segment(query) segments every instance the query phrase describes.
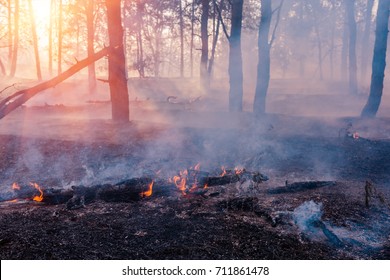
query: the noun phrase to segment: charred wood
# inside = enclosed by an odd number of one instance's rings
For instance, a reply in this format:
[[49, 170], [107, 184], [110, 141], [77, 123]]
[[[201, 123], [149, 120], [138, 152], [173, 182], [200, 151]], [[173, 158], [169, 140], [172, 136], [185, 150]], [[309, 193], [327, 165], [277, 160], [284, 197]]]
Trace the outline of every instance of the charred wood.
[[268, 193], [271, 194], [275, 194], [292, 193], [299, 192], [307, 190], [315, 189], [323, 187], [327, 187], [336, 185], [336, 181], [313, 181], [301, 182], [297, 182], [290, 184], [286, 181], [286, 186], [275, 188], [277, 189], [269, 190]]

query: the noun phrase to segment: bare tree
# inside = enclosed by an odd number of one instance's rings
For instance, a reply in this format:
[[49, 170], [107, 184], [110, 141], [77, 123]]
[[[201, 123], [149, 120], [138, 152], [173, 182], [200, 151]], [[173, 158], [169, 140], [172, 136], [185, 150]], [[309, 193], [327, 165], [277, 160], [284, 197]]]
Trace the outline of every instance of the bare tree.
[[242, 23], [243, 11], [243, 4], [244, 0], [231, 0], [231, 30], [229, 38], [229, 70], [228, 68], [229, 76], [229, 81], [230, 85], [229, 94], [229, 112], [241, 112], [243, 108], [243, 76], [242, 61], [241, 38]]
[[39, 53], [38, 44], [37, 34], [36, 29], [35, 18], [32, 4], [32, 0], [29, 0], [28, 2], [30, 14], [31, 29], [32, 33], [34, 50], [37, 75], [38, 80], [41, 81], [42, 79], [42, 75], [41, 70]]
[[261, 14], [260, 23], [258, 31], [258, 58], [257, 75], [257, 79], [253, 109], [254, 114], [258, 117], [265, 113], [266, 97], [269, 85], [270, 77], [270, 50], [273, 42], [275, 38], [275, 34], [277, 26], [279, 22], [280, 17], [280, 13], [284, 0], [281, 0], [279, 6], [274, 10], [278, 12], [276, 21], [275, 26], [272, 33], [271, 39], [269, 39], [270, 35], [270, 30], [273, 11], [272, 12], [272, 7], [271, 0], [261, 0]]
[[200, 76], [202, 85], [206, 88], [208, 87], [209, 81], [208, 73], [207, 69], [208, 65], [208, 55], [209, 51], [208, 42], [208, 29], [209, 9], [210, 5], [209, 4], [209, 0], [203, 0], [201, 1], [202, 5], [201, 24], [201, 40], [202, 44], [201, 51], [200, 72]]
[[[85, 8], [87, 27], [87, 50], [88, 56], [92, 56], [94, 53], [95, 30], [94, 25], [94, 0], [87, 0], [87, 4]], [[96, 89], [96, 80], [95, 63], [91, 63], [88, 67], [88, 73], [89, 91], [90, 93], [94, 93]]]
[[59, 0], [58, 17], [58, 74], [61, 74], [62, 70], [62, 50], [63, 32], [63, 0]]
[[10, 72], [10, 76], [13, 77], [15, 76], [17, 64], [18, 51], [19, 43], [19, 15], [20, 11], [19, 0], [15, 0], [14, 20], [14, 36], [13, 47], [11, 65]]
[[374, 51], [372, 65], [372, 74], [371, 79], [370, 94], [367, 102], [361, 114], [362, 117], [375, 117], [379, 108], [381, 100], [383, 89], [384, 74], [386, 66], [386, 56], [388, 36], [389, 11], [390, 7], [390, 0], [379, 0], [377, 14], [376, 27], [375, 38]]
[[129, 100], [126, 73], [125, 57], [123, 43], [123, 29], [121, 19], [121, 0], [106, 0], [108, 33], [109, 35], [110, 48], [109, 55], [109, 83], [112, 108], [112, 118], [114, 121], [125, 122], [129, 121]]
[[361, 65], [360, 78], [363, 82], [366, 78], [368, 65], [369, 57], [368, 52], [369, 54], [370, 43], [371, 23], [373, 4], [374, 4], [374, 0], [367, 0], [365, 19], [365, 23], [364, 30], [362, 38], [361, 57]]
[[348, 18], [349, 34], [349, 49], [348, 62], [349, 68], [348, 66], [349, 80], [349, 93], [354, 95], [357, 94], [357, 72], [356, 49], [356, 42], [357, 30], [355, 16], [355, 0], [345, 0], [347, 14]]

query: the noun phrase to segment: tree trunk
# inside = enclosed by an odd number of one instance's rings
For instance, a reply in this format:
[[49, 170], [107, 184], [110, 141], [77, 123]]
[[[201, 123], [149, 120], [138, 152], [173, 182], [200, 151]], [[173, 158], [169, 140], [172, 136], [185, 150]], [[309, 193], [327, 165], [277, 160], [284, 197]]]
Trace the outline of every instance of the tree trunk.
[[37, 37], [35, 20], [33, 8], [32, 4], [32, 0], [29, 0], [28, 2], [30, 13], [30, 20], [31, 24], [34, 49], [35, 58], [37, 75], [38, 80], [40, 81], [42, 80], [42, 76], [40, 62], [39, 52], [38, 45], [38, 41]]
[[349, 61], [348, 73], [349, 75], [349, 93], [353, 95], [357, 95], [357, 72], [356, 49], [356, 42], [357, 30], [355, 18], [355, 0], [346, 0], [346, 6], [348, 19], [349, 33], [349, 57], [348, 55]]
[[369, 55], [368, 55], [370, 47], [370, 38], [372, 10], [373, 8], [374, 0], [367, 0], [366, 14], [365, 17], [365, 25], [363, 34], [362, 38], [361, 57], [361, 64], [360, 79], [362, 82], [367, 80], [366, 78], [368, 65]]
[[[212, 45], [211, 54], [208, 67], [208, 74], [210, 79], [212, 77], [214, 62], [215, 58], [215, 54], [218, 41], [220, 28], [221, 22], [221, 20], [219, 16], [217, 16], [218, 13], [217, 8], [218, 10], [216, 0], [213, 0], [214, 14], [214, 22], [215, 20], [217, 21], [215, 29], [213, 35], [213, 40]], [[220, 5], [222, 8], [223, 2], [225, 1], [221, 0]]]
[[142, 32], [143, 26], [143, 22], [144, 4], [139, 1], [138, 0], [136, 4], [137, 10], [137, 37], [136, 35], [137, 43], [137, 56], [138, 54], [137, 61], [137, 69], [141, 78], [145, 78], [145, 65], [144, 58], [143, 43]]
[[53, 72], [53, 29], [55, 14], [54, 16], [55, 4], [55, 0], [51, 0], [50, 5], [50, 17], [49, 32], [48, 41], [49, 39], [48, 46], [48, 67], [50, 76], [52, 76]]
[[30, 88], [21, 90], [1, 100], [0, 105], [0, 119], [1, 119], [23, 104], [29, 100], [37, 94], [42, 91], [53, 87], [62, 82], [90, 64], [100, 59], [105, 56], [109, 53], [108, 48], [105, 48], [100, 51], [85, 59], [78, 62], [67, 70], [56, 77], [44, 82], [38, 84]]
[[379, 0], [377, 15], [376, 26], [375, 39], [374, 52], [372, 64], [372, 73], [370, 90], [370, 94], [367, 103], [364, 108], [361, 114], [362, 117], [375, 117], [380, 105], [383, 89], [384, 74], [386, 66], [386, 55], [388, 35], [389, 30], [388, 29], [389, 14], [390, 4], [390, 0]]
[[261, 16], [259, 29], [258, 34], [258, 57], [257, 76], [257, 80], [254, 103], [253, 111], [256, 116], [260, 116], [265, 113], [266, 97], [269, 85], [270, 75], [270, 45], [268, 40], [269, 36], [270, 27], [272, 16], [272, 7], [271, 0], [261, 0]]
[[193, 54], [194, 46], [194, 30], [195, 12], [195, 0], [192, 1], [191, 12], [191, 30], [190, 49], [190, 73], [191, 78], [193, 77], [194, 65], [194, 58]]
[[10, 72], [10, 76], [13, 77], [15, 76], [17, 63], [18, 50], [19, 40], [19, 0], [15, 0], [14, 22], [14, 38], [12, 56], [11, 67]]
[[58, 73], [59, 75], [62, 71], [62, 42], [63, 36], [62, 32], [63, 20], [63, 4], [62, 0], [59, 0], [59, 7], [58, 14], [59, 12], [58, 19], [58, 69]]
[[[87, 7], [86, 7], [87, 29], [87, 39], [88, 43], [87, 50], [88, 56], [91, 56], [94, 52], [94, 19], [94, 0], [88, 0]], [[90, 94], [95, 92], [96, 90], [96, 80], [95, 63], [93, 63], [88, 66], [88, 72], [89, 92]]]
[[13, 48], [12, 49], [13, 44], [13, 40], [12, 23], [12, 12], [11, 1], [8, 1], [7, 5], [8, 15], [8, 59], [10, 62], [12, 58], [12, 54]]
[[109, 83], [112, 108], [112, 118], [114, 121], [125, 122], [129, 122], [129, 100], [126, 75], [125, 60], [123, 44], [123, 31], [121, 19], [121, 0], [106, 0], [108, 32], [109, 36], [110, 48], [108, 63], [109, 63]]
[[[340, 71], [340, 75], [343, 81], [346, 81], [347, 79], [348, 67], [348, 46], [349, 42], [348, 37], [348, 24], [346, 23], [344, 23], [343, 28], [342, 41], [341, 60]], [[345, 5], [345, 16], [347, 19], [347, 8]]]
[[202, 4], [201, 25], [201, 40], [202, 44], [201, 51], [200, 72], [201, 83], [204, 88], [207, 88], [209, 83], [207, 67], [208, 65], [208, 29], [209, 7], [209, 0], [202, 0]]
[[180, 77], [184, 78], [184, 22], [183, 13], [182, 0], [179, 0], [179, 14], [180, 20], [179, 18], [180, 24], [179, 22], [180, 26]]
[[231, 31], [229, 39], [229, 70], [228, 68], [230, 88], [229, 93], [229, 112], [241, 112], [243, 103], [243, 75], [242, 62], [241, 39], [242, 20], [243, 10], [243, 0], [232, 0], [231, 15]]
[[322, 82], [323, 78], [323, 74], [322, 51], [322, 45], [321, 38], [320, 34], [318, 21], [317, 16], [317, 10], [316, 12], [317, 7], [316, 5], [312, 5], [313, 12], [314, 28], [316, 36], [317, 41], [318, 55], [318, 62], [320, 79]]

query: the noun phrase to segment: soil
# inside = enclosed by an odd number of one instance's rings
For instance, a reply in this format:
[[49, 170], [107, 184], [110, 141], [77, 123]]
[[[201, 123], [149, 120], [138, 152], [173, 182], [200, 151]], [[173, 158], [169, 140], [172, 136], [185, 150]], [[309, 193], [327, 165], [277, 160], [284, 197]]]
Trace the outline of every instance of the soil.
[[[233, 115], [221, 112], [183, 108], [161, 102], [152, 106], [146, 99], [144, 105], [134, 101], [132, 107], [133, 121], [127, 124], [114, 124], [104, 118], [96, 119], [79, 117], [98, 112], [103, 116], [109, 111], [109, 104], [99, 103], [86, 107], [50, 106], [30, 106], [19, 109], [0, 122], [0, 259], [292, 259], [389, 259], [390, 255], [390, 132], [389, 119], [364, 120], [350, 117], [328, 118], [269, 114], [261, 120], [253, 120], [249, 113]], [[68, 210], [65, 204], [49, 205], [29, 200], [9, 201], [14, 193], [11, 188], [13, 181], [25, 186], [34, 181], [44, 188], [64, 189], [79, 185], [90, 186], [146, 176], [168, 179], [197, 164], [211, 175], [218, 176], [223, 165], [226, 169], [242, 168], [267, 175], [270, 180], [258, 184], [249, 180], [227, 185], [210, 187], [204, 195], [184, 195], [179, 191], [164, 195], [154, 195], [130, 203], [95, 200], [78, 209]], [[374, 189], [368, 208], [366, 204], [366, 181], [371, 182]], [[166, 107], [162, 110], [156, 110], [155, 105]]]

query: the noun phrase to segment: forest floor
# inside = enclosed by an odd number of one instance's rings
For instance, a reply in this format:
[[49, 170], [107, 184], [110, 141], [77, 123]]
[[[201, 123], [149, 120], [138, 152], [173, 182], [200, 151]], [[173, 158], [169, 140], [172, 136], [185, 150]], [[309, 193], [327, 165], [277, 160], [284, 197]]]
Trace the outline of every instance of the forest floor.
[[[21, 108], [0, 121], [0, 259], [390, 259], [390, 120], [384, 117], [373, 120], [364, 120], [352, 117], [326, 118], [270, 114], [260, 121], [252, 119], [249, 113], [231, 115], [222, 111], [212, 112], [195, 103], [189, 108], [182, 104], [172, 104], [163, 99], [152, 104], [150, 100], [133, 100], [131, 106], [133, 122], [123, 125], [114, 124], [104, 118], [109, 114], [109, 105], [101, 101], [86, 106], [40, 105]], [[179, 191], [163, 196], [151, 196], [130, 203], [94, 201], [79, 209], [69, 210], [64, 204], [52, 205], [26, 200], [6, 201], [13, 193], [11, 186], [14, 181], [24, 186], [34, 181], [45, 188], [69, 188], [75, 185], [91, 186], [96, 184], [113, 183], [158, 173], [160, 177], [169, 178], [199, 163], [201, 169], [215, 176], [221, 173], [222, 166], [228, 169], [241, 168], [267, 175], [269, 180], [259, 184], [249, 181], [210, 187], [204, 195], [184, 195]], [[365, 205], [367, 180], [374, 188], [369, 207]]]

